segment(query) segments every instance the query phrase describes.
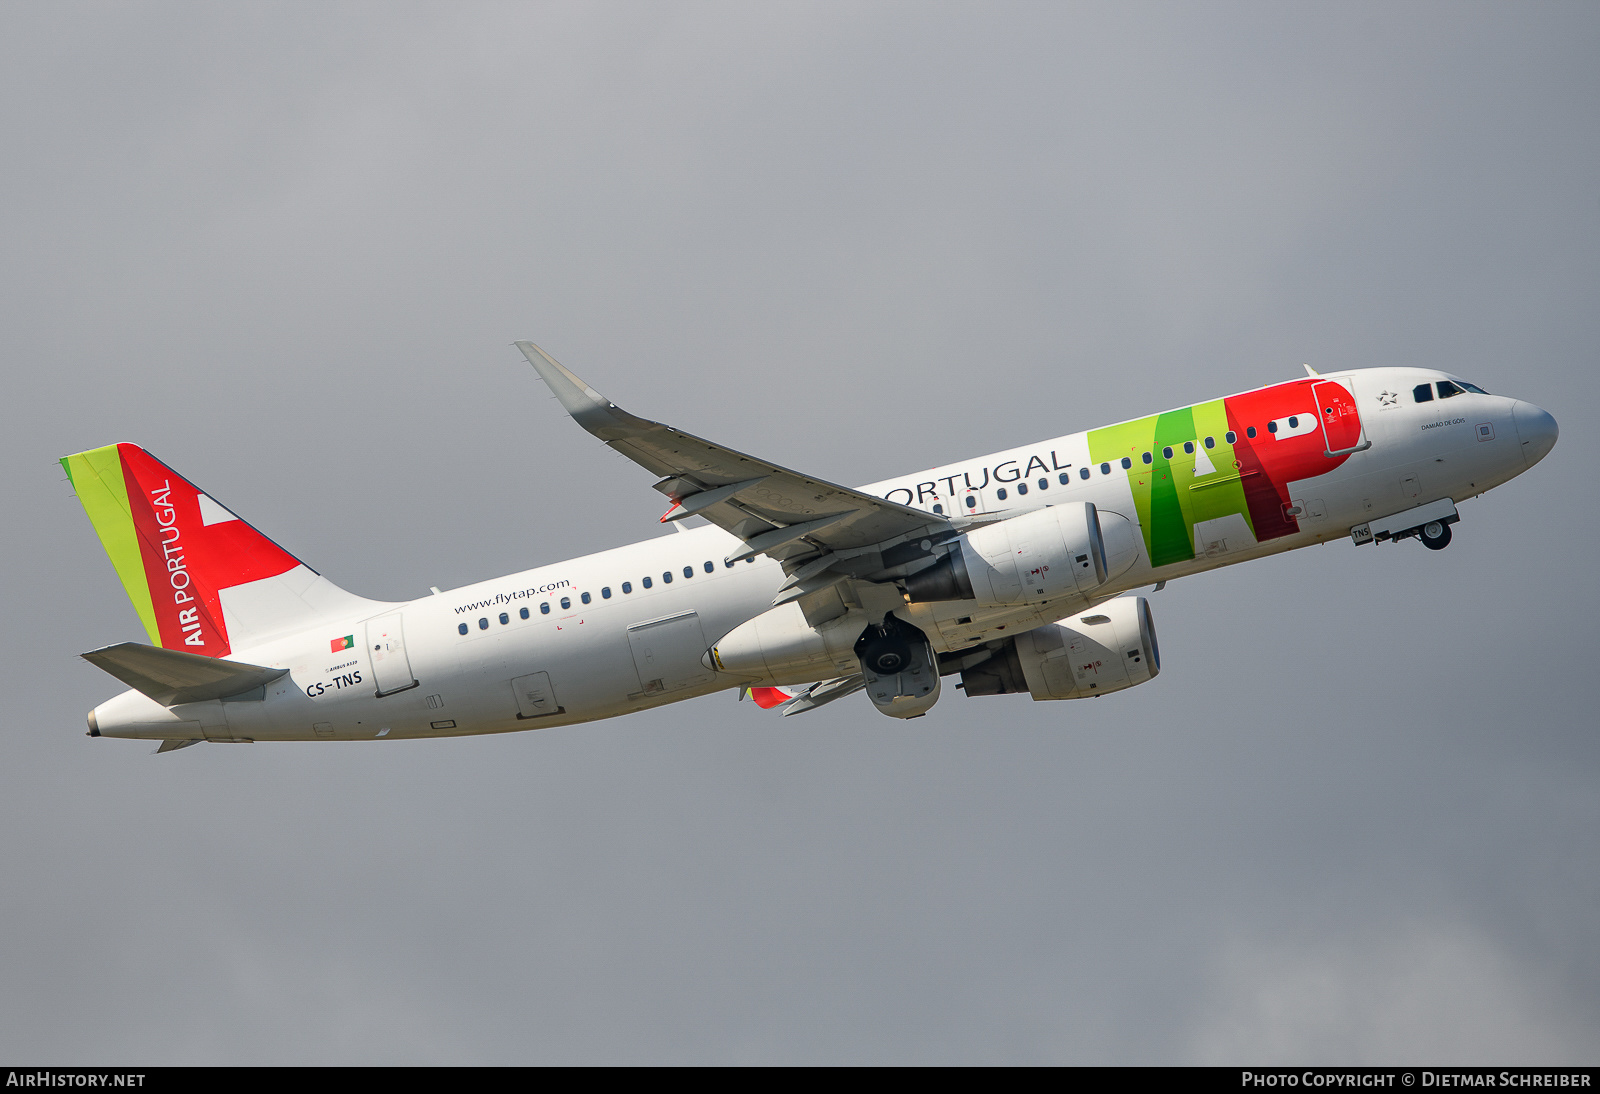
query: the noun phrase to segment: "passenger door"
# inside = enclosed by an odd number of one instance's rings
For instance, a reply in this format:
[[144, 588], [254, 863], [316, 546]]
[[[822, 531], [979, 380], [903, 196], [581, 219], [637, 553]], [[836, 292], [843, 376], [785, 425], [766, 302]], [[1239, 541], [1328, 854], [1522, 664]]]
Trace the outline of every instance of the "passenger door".
[[413, 676], [405, 649], [403, 634], [403, 612], [394, 612], [368, 621], [366, 625], [366, 638], [376, 685], [376, 694], [380, 697], [418, 686], [418, 682]]
[[1330, 457], [1350, 454], [1370, 446], [1370, 441], [1366, 439], [1353, 391], [1353, 383], [1348, 377], [1337, 381], [1323, 381], [1311, 385], [1316, 400], [1326, 454]]

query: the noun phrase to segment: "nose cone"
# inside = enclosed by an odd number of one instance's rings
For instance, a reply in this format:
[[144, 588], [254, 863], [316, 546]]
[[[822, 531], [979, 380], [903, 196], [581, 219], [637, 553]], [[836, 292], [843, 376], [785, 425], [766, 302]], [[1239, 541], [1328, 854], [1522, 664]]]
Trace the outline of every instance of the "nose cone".
[[1517, 401], [1514, 412], [1514, 420], [1526, 465], [1530, 468], [1545, 457], [1551, 450], [1556, 442], [1559, 431], [1555, 419], [1546, 411], [1530, 403]]

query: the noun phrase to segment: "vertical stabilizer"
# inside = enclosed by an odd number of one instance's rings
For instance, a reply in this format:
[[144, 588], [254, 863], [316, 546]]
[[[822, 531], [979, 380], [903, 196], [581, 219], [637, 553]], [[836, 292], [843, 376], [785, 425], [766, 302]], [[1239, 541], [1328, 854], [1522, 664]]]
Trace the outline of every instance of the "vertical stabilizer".
[[348, 614], [369, 605], [374, 612], [385, 606], [347, 593], [320, 576], [197, 487], [136, 445], [123, 443], [64, 457], [61, 461], [153, 644], [166, 648], [215, 657], [310, 624], [327, 615]]

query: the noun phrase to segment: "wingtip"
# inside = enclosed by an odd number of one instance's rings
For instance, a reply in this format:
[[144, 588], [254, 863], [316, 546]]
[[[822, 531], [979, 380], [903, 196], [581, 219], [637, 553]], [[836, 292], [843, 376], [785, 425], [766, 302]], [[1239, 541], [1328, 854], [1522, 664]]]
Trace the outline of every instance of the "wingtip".
[[518, 340], [515, 344], [570, 415], [582, 426], [593, 433], [619, 425], [620, 410], [608, 398], [553, 358], [538, 345], [527, 340]]

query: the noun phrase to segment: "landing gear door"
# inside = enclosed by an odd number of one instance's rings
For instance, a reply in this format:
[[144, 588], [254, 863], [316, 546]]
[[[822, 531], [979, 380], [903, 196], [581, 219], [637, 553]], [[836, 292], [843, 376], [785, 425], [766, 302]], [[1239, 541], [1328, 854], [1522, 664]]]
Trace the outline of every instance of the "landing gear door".
[[1370, 447], [1371, 442], [1366, 436], [1353, 391], [1353, 381], [1349, 378], [1316, 382], [1312, 387], [1320, 420], [1326, 455], [1331, 458], [1350, 454]]
[[376, 684], [376, 693], [379, 697], [416, 687], [419, 682], [414, 679], [405, 649], [402, 621], [403, 613], [395, 612], [369, 620], [366, 625], [366, 638]]

